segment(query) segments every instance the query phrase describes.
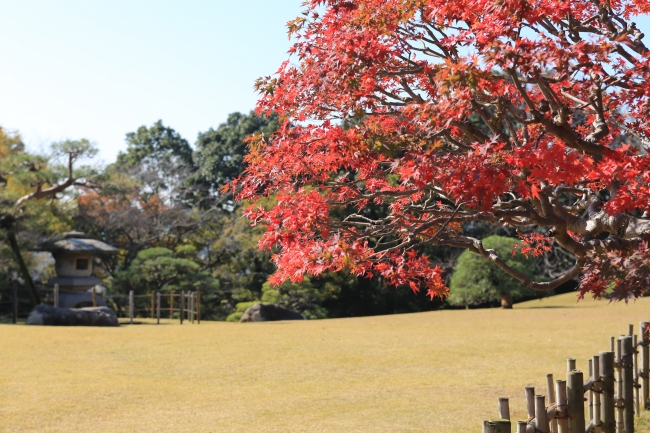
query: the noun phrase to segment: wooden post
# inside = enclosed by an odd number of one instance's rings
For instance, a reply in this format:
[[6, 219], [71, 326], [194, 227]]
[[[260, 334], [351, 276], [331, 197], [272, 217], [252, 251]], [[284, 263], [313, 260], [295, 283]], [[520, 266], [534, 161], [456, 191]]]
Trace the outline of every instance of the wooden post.
[[[554, 387], [553, 374], [547, 374], [546, 378], [547, 380], [547, 393], [549, 400], [549, 405], [553, 406], [556, 402]], [[557, 420], [554, 418], [550, 420], [550, 427], [551, 433], [557, 433], [558, 426], [557, 425]]]
[[578, 370], [573, 370], [567, 373], [567, 394], [569, 417], [569, 433], [585, 433], [584, 394], [584, 384], [583, 373]]
[[92, 301], [93, 307], [97, 307], [97, 299], [95, 287], [92, 287], [91, 290]]
[[[593, 405], [593, 384], [591, 389], [587, 392], [587, 397], [588, 405], [587, 403], [588, 411], [588, 415], [587, 419], [592, 421], [594, 412]], [[593, 369], [593, 363], [592, 359], [588, 359], [588, 367], [589, 377], [590, 381], [594, 380]]]
[[622, 368], [623, 390], [624, 412], [624, 429], [625, 433], [634, 433], [634, 404], [633, 400], [634, 396], [633, 358], [633, 339], [630, 335], [622, 338]]
[[534, 387], [525, 387], [525, 395], [527, 411], [528, 419], [533, 419], [535, 416], [535, 391]]
[[172, 290], [169, 294], [169, 320], [173, 320], [174, 318], [174, 291]]
[[526, 433], [527, 428], [528, 424], [526, 421], [518, 421], [517, 426], [517, 433]]
[[648, 332], [648, 326], [650, 326], [650, 322], [640, 322], [641, 345], [641, 371], [640, 376], [642, 379], [641, 400], [645, 409], [650, 409], [650, 335]]
[[181, 291], [180, 296], [179, 309], [180, 307], [180, 323], [182, 326], [183, 322], [184, 310], [184, 306], [185, 292], [183, 291]]
[[608, 352], [602, 351], [599, 353], [600, 375], [602, 394], [601, 419], [601, 429], [602, 433], [615, 433], [616, 428], [615, 415], [614, 379], [614, 352], [610, 351]]
[[191, 292], [189, 291], [187, 292], [186, 293], [186, 302], [185, 306], [186, 310], [186, 319], [190, 324], [191, 322], [191, 317], [192, 319], [191, 310], [191, 299], [190, 301], [191, 296]]
[[56, 284], [54, 286], [54, 307], [59, 307], [59, 286], [60, 285]]
[[567, 372], [569, 372], [573, 370], [576, 370], [576, 359], [572, 358], [567, 358]]
[[638, 354], [639, 352], [637, 348], [638, 344], [637, 335], [633, 335], [633, 374], [634, 378], [633, 378], [635, 409], [635, 413], [637, 417], [640, 417], [641, 408], [640, 401], [640, 392], [639, 367]]
[[200, 306], [201, 292], [199, 289], [196, 293], [196, 305], [197, 319], [197, 323], [200, 324], [201, 318], [201, 310]]
[[158, 307], [156, 310], [156, 320], [157, 318], [156, 324], [160, 325], [160, 292], [156, 293], [156, 303], [158, 304], [157, 307]]
[[175, 293], [176, 292], [172, 291], [170, 293], [170, 317], [169, 315], [170, 320], [173, 320], [174, 306], [174, 297]]
[[621, 340], [620, 338], [616, 341], [615, 364], [615, 375], [616, 391], [615, 396], [616, 418], [616, 433], [623, 433], [624, 427], [624, 418], [623, 395], [623, 389], [622, 370], [621, 366], [622, 360], [621, 351], [622, 349]]
[[558, 427], [558, 433], [569, 433], [568, 420], [567, 385], [565, 380], [557, 380], [555, 383], [555, 388], [557, 399], [557, 407], [560, 414], [558, 421], [557, 419]]
[[496, 425], [490, 421], [488, 420], [484, 420], [483, 423], [483, 427], [482, 432], [485, 433], [497, 433], [496, 430]]
[[153, 319], [155, 316], [155, 293], [153, 292], [151, 292], [151, 318]]
[[13, 300], [12, 298], [12, 308], [13, 312], [12, 317], [12, 323], [15, 324], [17, 323], [18, 315], [18, 289], [17, 284], [14, 280], [12, 283]]
[[499, 418], [502, 419], [506, 420], [510, 420], [509, 402], [509, 398], [499, 398], [498, 403], [498, 408]]
[[615, 338], [616, 337], [612, 336], [610, 338], [610, 350], [611, 352], [615, 352]]
[[511, 422], [508, 420], [494, 420], [490, 422], [494, 425], [496, 433], [511, 433]]
[[600, 363], [599, 356], [593, 356], [592, 360], [593, 370], [592, 379], [594, 382], [591, 392], [593, 395], [593, 413], [592, 420], [594, 427], [594, 433], [601, 433], [601, 399], [600, 394], [602, 387], [600, 381]]
[[193, 325], [196, 319], [196, 292], [192, 292], [191, 295], [190, 301], [191, 305], [191, 315], [192, 319], [191, 322]]
[[134, 312], [134, 292], [132, 289], [129, 293], [129, 312], [130, 324], [133, 324]]
[[550, 429], [548, 420], [545, 399], [545, 396], [541, 395], [537, 395], [535, 398], [535, 424], [539, 433], [549, 433]]
[[193, 324], [196, 319], [196, 292], [192, 292], [192, 295], [190, 301], [192, 304], [192, 322]]

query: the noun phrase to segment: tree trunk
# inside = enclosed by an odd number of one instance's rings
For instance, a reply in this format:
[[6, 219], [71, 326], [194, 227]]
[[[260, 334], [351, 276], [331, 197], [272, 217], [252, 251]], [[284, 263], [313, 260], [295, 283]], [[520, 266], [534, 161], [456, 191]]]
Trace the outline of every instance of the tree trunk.
[[7, 229], [7, 236], [12, 250], [15, 256], [24, 280], [29, 293], [30, 299], [35, 306], [40, 304], [41, 302], [40, 298], [36, 290], [32, 279], [28, 269], [23, 259], [14, 231], [11, 229]]
[[512, 309], [513, 304], [513, 300], [512, 295], [508, 294], [502, 294], [501, 297], [501, 307], [505, 309]]

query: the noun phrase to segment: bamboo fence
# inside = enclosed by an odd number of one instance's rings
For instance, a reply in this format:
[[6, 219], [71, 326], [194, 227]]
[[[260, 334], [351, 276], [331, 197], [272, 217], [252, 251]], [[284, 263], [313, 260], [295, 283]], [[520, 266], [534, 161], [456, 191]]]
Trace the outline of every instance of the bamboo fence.
[[[567, 359], [567, 373], [566, 380], [554, 380], [552, 373], [546, 376], [546, 395], [536, 395], [534, 387], [524, 387], [528, 420], [516, 422], [516, 433], [635, 433], [635, 417], [640, 416], [641, 410], [650, 410], [650, 354], [650, 322], [640, 322], [640, 336], [634, 335], [634, 325], [628, 325], [628, 334], [610, 338], [610, 351], [602, 351], [588, 360], [588, 376], [586, 380], [582, 371], [576, 369], [576, 360], [571, 358]], [[511, 433], [513, 425], [510, 419], [509, 400], [505, 398], [498, 398], [498, 419], [482, 421], [483, 433]]]
[[[130, 291], [128, 297], [128, 313], [129, 323], [134, 323], [134, 318], [139, 315], [155, 319], [159, 325], [162, 317], [173, 321], [176, 312], [178, 312], [178, 317], [181, 325], [185, 321], [200, 324], [201, 318], [201, 290], [196, 291], [183, 291], [176, 293], [173, 291], [168, 293], [156, 292], [149, 295], [134, 295], [134, 291]], [[137, 309], [137, 303], [138, 297], [141, 301], [143, 298], [150, 299], [150, 309], [143, 308]], [[112, 296], [113, 300], [120, 297]], [[139, 305], [142, 307], [142, 301]]]

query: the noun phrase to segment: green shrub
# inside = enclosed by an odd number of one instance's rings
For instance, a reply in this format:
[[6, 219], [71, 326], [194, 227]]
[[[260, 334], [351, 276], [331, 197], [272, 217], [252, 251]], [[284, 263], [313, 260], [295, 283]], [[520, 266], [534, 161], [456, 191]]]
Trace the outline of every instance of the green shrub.
[[229, 322], [239, 322], [245, 311], [250, 307], [254, 305], [259, 303], [259, 301], [251, 301], [247, 302], [241, 302], [236, 304], [235, 308], [235, 312], [227, 316], [226, 321]]
[[310, 278], [306, 277], [301, 283], [293, 283], [288, 281], [277, 287], [272, 285], [267, 281], [262, 287], [262, 303], [275, 303], [298, 312], [304, 315], [306, 319], [322, 319], [328, 317], [328, 311], [322, 307], [321, 303], [335, 292], [339, 288], [321, 287], [317, 287], [313, 285]]
[[[500, 301], [503, 308], [511, 308], [514, 301], [539, 296], [538, 292], [526, 287], [509, 275], [495, 264], [472, 252], [466, 250], [459, 257], [455, 271], [451, 278], [449, 304], [457, 306], [471, 306]], [[485, 249], [494, 249], [500, 258], [509, 266], [534, 281], [543, 280], [534, 275], [535, 267], [533, 257], [527, 257], [517, 251], [513, 256], [514, 245], [521, 243], [516, 239], [498, 236], [490, 236], [482, 240]]]

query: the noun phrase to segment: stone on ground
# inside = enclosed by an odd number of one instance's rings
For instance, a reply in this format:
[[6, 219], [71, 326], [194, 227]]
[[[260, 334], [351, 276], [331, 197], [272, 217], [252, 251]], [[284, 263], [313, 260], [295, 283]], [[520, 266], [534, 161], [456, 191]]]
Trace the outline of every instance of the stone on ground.
[[248, 308], [244, 313], [239, 322], [256, 322], [271, 321], [294, 320], [305, 320], [305, 317], [301, 314], [295, 311], [276, 304], [257, 304]]
[[44, 304], [40, 304], [31, 311], [26, 322], [27, 325], [62, 326], [119, 326], [119, 322], [115, 313], [107, 307], [101, 306], [102, 307], [70, 308], [59, 308]]

